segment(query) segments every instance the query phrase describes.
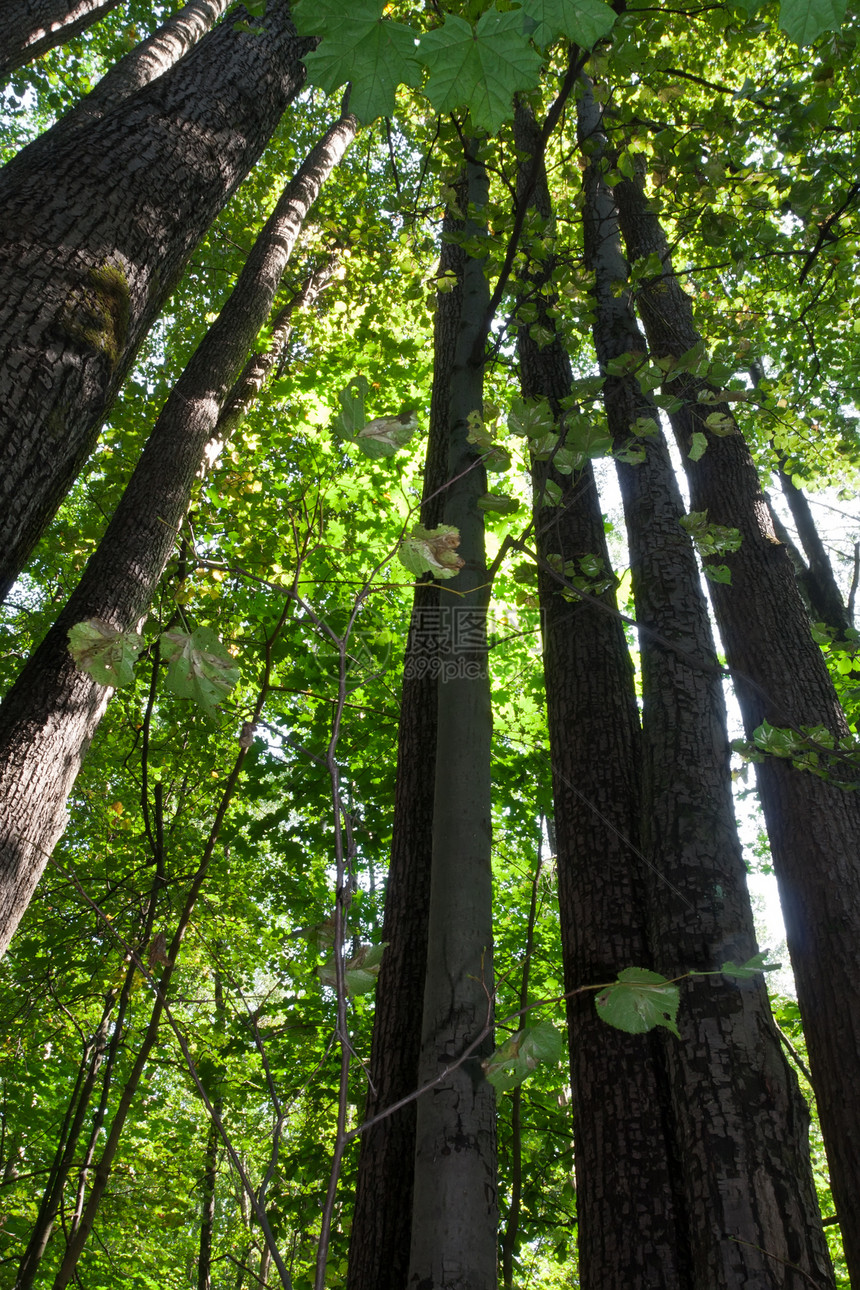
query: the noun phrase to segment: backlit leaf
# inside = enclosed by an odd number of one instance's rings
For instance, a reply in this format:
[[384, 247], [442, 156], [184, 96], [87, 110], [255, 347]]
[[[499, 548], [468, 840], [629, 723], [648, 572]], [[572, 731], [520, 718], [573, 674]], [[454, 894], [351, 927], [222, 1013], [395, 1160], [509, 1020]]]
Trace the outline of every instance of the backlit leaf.
[[118, 687], [131, 683], [135, 662], [145, 643], [142, 637], [133, 632], [117, 632], [101, 619], [93, 618], [76, 624], [68, 631], [69, 651], [77, 667], [90, 675], [99, 683], [106, 686]]

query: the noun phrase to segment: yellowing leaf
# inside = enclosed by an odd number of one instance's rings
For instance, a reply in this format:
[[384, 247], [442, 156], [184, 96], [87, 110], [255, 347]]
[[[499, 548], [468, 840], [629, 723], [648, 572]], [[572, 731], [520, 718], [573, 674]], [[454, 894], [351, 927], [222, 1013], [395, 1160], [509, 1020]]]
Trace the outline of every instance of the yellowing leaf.
[[432, 530], [417, 526], [412, 533], [403, 539], [398, 550], [398, 559], [408, 571], [417, 575], [429, 572], [437, 579], [449, 579], [456, 575], [465, 562], [455, 553], [461, 539], [457, 527], [442, 525]]

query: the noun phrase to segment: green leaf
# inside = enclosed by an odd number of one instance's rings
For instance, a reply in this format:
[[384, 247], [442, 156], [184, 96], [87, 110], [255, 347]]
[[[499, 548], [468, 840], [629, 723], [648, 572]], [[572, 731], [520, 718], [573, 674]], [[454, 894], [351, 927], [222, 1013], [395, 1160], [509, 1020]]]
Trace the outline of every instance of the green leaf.
[[332, 429], [338, 437], [353, 441], [366, 424], [365, 401], [369, 388], [368, 380], [362, 375], [357, 375], [338, 394], [338, 400], [341, 405], [341, 409], [332, 422]]
[[601, 992], [595, 1000], [598, 1014], [609, 1024], [630, 1034], [644, 1033], [658, 1026], [663, 1026], [680, 1038], [676, 1023], [679, 1000], [679, 988], [657, 973], [644, 969], [633, 967], [622, 970], [615, 983]]
[[705, 575], [710, 581], [727, 585], [731, 585], [732, 581], [732, 576], [731, 571], [727, 565], [723, 564], [719, 565], [715, 565], [704, 563], [702, 567]]
[[701, 432], [694, 432], [691, 439], [691, 446], [688, 455], [692, 461], [696, 461], [700, 460], [707, 448], [707, 438], [705, 434]]
[[101, 618], [93, 618], [74, 625], [68, 632], [69, 651], [78, 669], [92, 676], [98, 683], [107, 686], [118, 687], [132, 683], [134, 664], [145, 643], [143, 638], [134, 632], [118, 632]]
[[512, 434], [538, 439], [556, 430], [556, 421], [546, 399], [528, 400], [515, 396], [511, 403], [511, 410], [507, 419], [508, 427]]
[[495, 134], [504, 122], [513, 117], [513, 97], [516, 92], [535, 88], [539, 83], [542, 59], [524, 37], [522, 13], [517, 10], [502, 14], [492, 7], [483, 14], [474, 28], [459, 16], [448, 14], [443, 26], [421, 36], [418, 54], [430, 71], [426, 92], [435, 110], [444, 114], [467, 104], [474, 130]]
[[189, 634], [178, 630], [163, 633], [160, 638], [162, 655], [169, 663], [166, 680], [168, 686], [178, 697], [193, 700], [210, 716], [214, 717], [217, 704], [225, 699], [239, 679], [240, 673], [232, 657], [211, 628], [199, 627]]
[[723, 974], [732, 978], [744, 980], [755, 978], [759, 973], [778, 970], [782, 965], [767, 963], [766, 959], [769, 951], [764, 949], [741, 965], [737, 965], [731, 961], [723, 963], [720, 970]]
[[406, 412], [396, 417], [383, 417], [372, 420], [359, 431], [356, 441], [360, 449], [370, 458], [392, 457], [410, 440], [418, 426], [417, 418], [414, 412]]
[[416, 575], [430, 572], [437, 579], [449, 579], [456, 575], [465, 562], [455, 553], [460, 541], [459, 530], [454, 526], [442, 525], [430, 531], [418, 525], [409, 536], [404, 537], [397, 552], [399, 560], [408, 571]]
[[824, 31], [839, 30], [844, 20], [848, 0], [781, 0], [779, 25], [789, 38], [801, 47], [815, 41]]
[[520, 509], [520, 504], [515, 498], [487, 493], [477, 500], [477, 508], [484, 512], [493, 512], [503, 514], [514, 514]]
[[354, 0], [346, 10], [339, 0], [304, 0], [295, 10], [295, 23], [300, 34], [322, 36], [319, 48], [305, 55], [303, 60], [310, 80], [329, 94], [350, 81], [352, 87], [348, 109], [365, 125], [379, 117], [393, 115], [395, 108], [395, 90], [400, 83], [416, 86], [420, 79], [420, 68], [415, 58], [415, 35], [410, 27], [382, 18], [383, 0]]
[[541, 491], [541, 504], [547, 506], [555, 506], [559, 505], [562, 499], [562, 491], [560, 486], [553, 480], [544, 480]]
[[487, 1080], [500, 1092], [508, 1091], [518, 1086], [541, 1064], [556, 1064], [563, 1058], [564, 1038], [550, 1022], [541, 1022], [525, 1028], [501, 1044], [482, 1064]]
[[[387, 943], [365, 944], [344, 964], [344, 982], [347, 993], [351, 997], [368, 993], [374, 989]], [[332, 959], [317, 970], [321, 983], [333, 989], [337, 987], [336, 961]]]
[[589, 49], [612, 29], [616, 18], [614, 11], [601, 0], [523, 0], [522, 11], [532, 29], [530, 33], [536, 44], [546, 47], [562, 34], [583, 49]]

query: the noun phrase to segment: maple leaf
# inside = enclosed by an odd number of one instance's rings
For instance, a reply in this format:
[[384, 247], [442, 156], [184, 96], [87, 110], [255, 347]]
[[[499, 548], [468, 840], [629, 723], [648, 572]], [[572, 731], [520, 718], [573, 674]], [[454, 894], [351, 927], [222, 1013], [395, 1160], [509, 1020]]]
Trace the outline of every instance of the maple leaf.
[[415, 59], [415, 34], [408, 26], [382, 18], [383, 0], [353, 0], [346, 13], [341, 0], [304, 0], [296, 7], [295, 20], [299, 34], [322, 36], [321, 47], [305, 56], [304, 61], [310, 80], [330, 94], [349, 81], [352, 87], [348, 109], [365, 125], [379, 117], [394, 115], [395, 92], [399, 84], [418, 85], [421, 70]]
[[610, 31], [616, 21], [616, 13], [602, 0], [523, 0], [522, 11], [526, 20], [526, 30], [538, 46], [546, 47], [559, 36], [564, 35], [582, 49], [589, 49]]
[[504, 122], [513, 116], [513, 97], [515, 93], [537, 87], [543, 58], [523, 40], [523, 15], [521, 9], [501, 14], [493, 7], [484, 13], [475, 27], [456, 15], [448, 15], [443, 26], [427, 33], [420, 39], [418, 55], [431, 71], [426, 93], [437, 112], [448, 112], [467, 103], [474, 130], [496, 133]]

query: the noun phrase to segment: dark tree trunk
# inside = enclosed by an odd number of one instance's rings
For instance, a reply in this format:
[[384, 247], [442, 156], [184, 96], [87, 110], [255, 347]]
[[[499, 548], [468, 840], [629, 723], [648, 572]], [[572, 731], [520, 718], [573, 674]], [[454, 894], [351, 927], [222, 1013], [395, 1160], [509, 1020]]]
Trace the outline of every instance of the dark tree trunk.
[[[772, 849], [834, 1191], [851, 1275], [860, 1276], [860, 1104], [855, 1094], [860, 1054], [860, 874], [856, 850], [860, 826], [860, 798], [771, 756], [758, 765], [758, 782]], [[743, 538], [739, 551], [719, 557], [731, 569], [732, 585], [712, 584], [713, 603], [748, 735], [766, 719], [774, 726], [824, 725], [837, 737], [848, 732], [820, 651], [813, 641], [788, 554], [775, 537], [752, 458], [736, 425], [724, 438], [711, 433], [704, 420], [714, 410], [730, 418], [726, 404], [702, 403], [697, 395], [712, 388], [695, 374], [682, 373], [666, 387], [683, 405], [671, 417], [688, 473], [693, 510], [707, 510], [711, 522], [739, 528]], [[653, 355], [680, 357], [698, 342], [690, 303], [673, 274], [665, 236], [646, 202], [640, 181], [623, 181], [614, 188], [621, 226], [631, 260], [658, 253], [665, 268], [658, 281], [643, 281], [636, 294]], [[778, 1206], [788, 1205], [785, 1242], [761, 1243], [768, 1251], [808, 1270], [822, 1284], [830, 1284], [802, 1172], [788, 1188], [769, 1186]], [[770, 1058], [747, 1082], [745, 1105], [759, 1107], [764, 1121], [779, 1069]], [[768, 1145], [780, 1170], [787, 1169], [785, 1126], [792, 1127], [790, 1106], [785, 1105], [783, 1123], [774, 1123]], [[688, 456], [694, 431], [706, 435], [708, 449], [697, 463]], [[773, 1215], [773, 1201], [758, 1198], [762, 1217]], [[699, 905], [703, 929], [708, 926], [707, 909]], [[723, 1014], [733, 1029], [740, 1020], [739, 1003], [734, 1020]], [[713, 905], [716, 888], [700, 893]], [[746, 986], [737, 997], [749, 998]]]
[[0, 377], [0, 595], [5, 595], [93, 446], [102, 421], [144, 336], [157, 316], [200, 237], [259, 156], [305, 75], [300, 60], [310, 43], [296, 39], [286, 0], [270, 0], [265, 16], [246, 32], [222, 23], [172, 69], [84, 129], [53, 138], [50, 131], [27, 150], [27, 161], [0, 173], [0, 281], [2, 285]]
[[831, 562], [814, 520], [809, 503], [804, 492], [794, 484], [790, 474], [780, 467], [778, 477], [806, 558], [804, 585], [816, 621], [822, 621], [839, 636], [843, 637], [852, 625], [844, 599], [834, 576]]
[[[463, 274], [462, 305], [450, 385], [447, 468], [443, 520], [459, 529], [464, 565], [451, 584], [439, 584], [439, 668], [431, 888], [419, 1084], [437, 1079], [477, 1038], [489, 1019], [493, 989], [490, 785], [491, 715], [486, 643], [486, 609], [489, 597], [482, 514], [475, 503], [486, 490], [486, 476], [476, 448], [467, 442], [469, 413], [482, 410], [485, 330], [489, 293], [482, 260], [467, 256]], [[409, 1286], [416, 1290], [492, 1290], [497, 1281], [497, 1215], [494, 1089], [483, 1076], [480, 1061], [493, 1047], [490, 1033], [476, 1051], [417, 1102], [415, 1170]], [[486, 173], [478, 162], [468, 162], [468, 209], [481, 209], [487, 202]], [[481, 226], [469, 218], [464, 231], [472, 237], [481, 236]]]
[[[197, 1274], [197, 1290], [212, 1290], [212, 1258], [216, 1203], [217, 1168], [220, 1137], [214, 1118], [209, 1120], [201, 1186], [201, 1216]], [[220, 974], [216, 968], [215, 979], [215, 1019], [223, 1024], [225, 1013]], [[212, 1094], [212, 1100], [216, 1115], [220, 1117], [223, 1112], [223, 1097], [219, 1089]], [[220, 1081], [223, 1075], [223, 1070], [216, 1078]]]
[[[404, 661], [399, 730], [393, 831], [385, 903], [383, 938], [387, 945], [377, 984], [366, 1118], [376, 1115], [417, 1089], [427, 948], [431, 868], [437, 708], [437, 659], [434, 624], [439, 612], [439, 587], [433, 582], [417, 585]], [[348, 1290], [403, 1290], [407, 1280], [411, 1238], [416, 1106], [413, 1101], [367, 1130], [361, 1140], [356, 1198], [350, 1238]], [[444, 498], [441, 491], [447, 479], [448, 394], [461, 306], [460, 283], [452, 292], [438, 295], [434, 339], [434, 371], [421, 523], [431, 529], [440, 522]], [[451, 243], [443, 244], [439, 272], [453, 271], [462, 279], [463, 253]], [[446, 213], [445, 230], [452, 233], [458, 223]]]
[[218, 418], [223, 408], [230, 426], [257, 394], [261, 378], [259, 361], [252, 360], [232, 391], [231, 386], [259, 330], [268, 317], [274, 294], [307, 210], [355, 134], [356, 121], [349, 116], [333, 126], [288, 185], [259, 238], [222, 313], [205, 336], [167, 400], [106, 533], [75, 590], [48, 635], [30, 659], [0, 707], [0, 953], [4, 953], [65, 823], [65, 801], [112, 691], [77, 669], [68, 651], [68, 630], [76, 623], [97, 617], [119, 632], [134, 628], [147, 609], [185, 516], [192, 486], [211, 442], [224, 436]]
[[65, 43], [97, 22], [119, 4], [121, 0], [4, 0], [0, 35], [0, 81], [4, 80], [16, 69], [25, 65], [50, 50]]
[[[638, 851], [640, 730], [629, 651], [612, 588], [593, 601], [563, 598], [557, 580], [543, 567], [539, 576], [554, 803], [565, 989], [614, 979], [624, 967], [651, 965], [645, 926], [645, 879]], [[579, 1277], [583, 1290], [625, 1290], [637, 1284], [668, 1289], [687, 1285], [683, 1224], [678, 1223], [673, 1182], [675, 1171], [666, 1124], [667, 1092], [662, 1056], [652, 1035], [630, 1036], [608, 1026], [598, 1017], [591, 994], [571, 997], [568, 1014], [577, 1190]], [[536, 550], [542, 561], [559, 556], [563, 563], [596, 554], [611, 572], [601, 508], [590, 464], [576, 475], [560, 475], [548, 464], [534, 464]], [[521, 326], [518, 342], [523, 397], [547, 397], [559, 423], [563, 415], [560, 401], [572, 392], [569, 360], [559, 338], [540, 347]], [[554, 332], [551, 261], [542, 261], [521, 283], [543, 329]], [[520, 104], [515, 122], [517, 148], [527, 156], [521, 167], [520, 200], [524, 199], [539, 134], [531, 112]], [[530, 201], [545, 221], [552, 216], [543, 165]], [[540, 505], [544, 484], [549, 477], [562, 490], [561, 503], [553, 507]]]

